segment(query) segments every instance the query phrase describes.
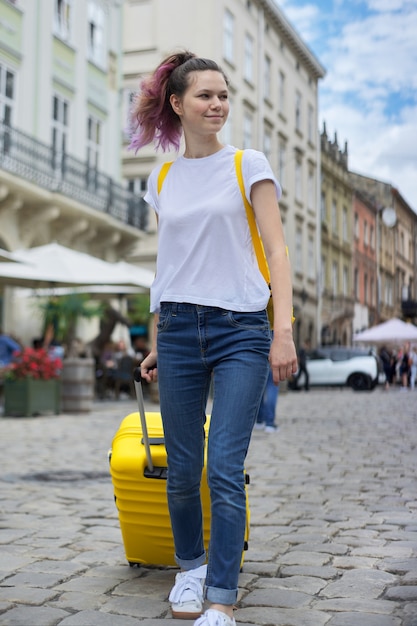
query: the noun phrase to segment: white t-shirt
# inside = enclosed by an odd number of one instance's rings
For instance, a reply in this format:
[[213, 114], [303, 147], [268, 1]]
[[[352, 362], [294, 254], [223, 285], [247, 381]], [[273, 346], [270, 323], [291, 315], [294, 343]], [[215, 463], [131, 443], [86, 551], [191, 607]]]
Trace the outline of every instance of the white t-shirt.
[[[219, 151], [207, 157], [194, 159], [179, 157], [172, 165], [164, 181], [160, 194], [157, 193], [157, 180], [162, 165], [154, 169], [150, 175], [145, 199], [155, 210], [158, 216], [158, 247], [156, 276], [151, 289], [151, 312], [159, 312], [160, 302], [183, 302], [221, 308], [236, 311], [257, 311], [265, 308], [269, 298], [269, 288], [259, 270], [254, 250], [246, 214], [236, 174], [234, 155], [237, 148], [226, 146]], [[253, 184], [262, 180], [273, 180], [279, 200], [281, 189], [264, 154], [254, 150], [245, 150], [242, 160], [242, 172], [246, 196], [250, 202], [250, 191]]]

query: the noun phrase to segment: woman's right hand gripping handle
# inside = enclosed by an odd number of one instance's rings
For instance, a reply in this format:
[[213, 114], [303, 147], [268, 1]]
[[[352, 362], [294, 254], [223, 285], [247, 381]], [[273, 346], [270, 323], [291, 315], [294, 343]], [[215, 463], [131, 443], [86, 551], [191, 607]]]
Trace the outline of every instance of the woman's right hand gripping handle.
[[149, 382], [157, 382], [158, 379], [157, 374], [157, 356], [156, 352], [151, 351], [147, 357], [141, 362], [140, 366], [140, 370], [142, 378]]

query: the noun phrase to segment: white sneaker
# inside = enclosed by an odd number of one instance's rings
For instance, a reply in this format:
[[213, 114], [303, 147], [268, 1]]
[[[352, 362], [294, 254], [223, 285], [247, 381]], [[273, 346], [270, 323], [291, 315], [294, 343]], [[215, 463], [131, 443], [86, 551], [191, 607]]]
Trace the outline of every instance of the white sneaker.
[[265, 428], [265, 432], [268, 433], [274, 433], [278, 432], [279, 428], [279, 426], [275, 425], [267, 425]]
[[261, 422], [256, 422], [253, 429], [256, 430], [264, 430], [265, 428], [265, 424]]
[[236, 626], [235, 619], [228, 616], [223, 612], [215, 609], [208, 609], [194, 624], [194, 626]]
[[172, 617], [178, 619], [194, 619], [200, 616], [202, 612], [204, 593], [203, 589], [207, 568], [206, 564], [195, 569], [178, 573], [175, 579], [175, 584], [170, 593], [169, 600], [171, 603]]

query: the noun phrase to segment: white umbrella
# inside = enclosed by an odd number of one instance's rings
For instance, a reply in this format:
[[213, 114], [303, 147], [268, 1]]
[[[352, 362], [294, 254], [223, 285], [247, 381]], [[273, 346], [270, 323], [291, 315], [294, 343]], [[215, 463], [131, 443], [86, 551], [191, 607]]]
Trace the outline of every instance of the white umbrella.
[[20, 264], [10, 263], [0, 263], [0, 282], [13, 285], [38, 287], [56, 284], [63, 285], [127, 285], [149, 289], [154, 277], [151, 271], [128, 264], [124, 267], [116, 263], [110, 263], [91, 255], [73, 250], [56, 243], [52, 243], [44, 246], [17, 251], [15, 255], [24, 262]]
[[417, 328], [414, 324], [404, 322], [396, 317], [392, 319], [358, 333], [353, 336], [353, 342], [372, 343], [396, 343], [417, 341]]

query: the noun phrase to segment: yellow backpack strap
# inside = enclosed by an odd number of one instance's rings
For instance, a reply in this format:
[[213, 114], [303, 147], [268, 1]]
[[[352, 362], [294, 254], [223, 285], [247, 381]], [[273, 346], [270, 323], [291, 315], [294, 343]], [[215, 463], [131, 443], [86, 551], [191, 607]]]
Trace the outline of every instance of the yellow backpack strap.
[[157, 183], [157, 191], [158, 195], [160, 194], [163, 184], [164, 181], [167, 175], [169, 170], [173, 163], [173, 161], [169, 162], [165, 162], [162, 166], [158, 176]]
[[[256, 223], [253, 208], [246, 198], [242, 172], [242, 164], [243, 150], [237, 150], [235, 154], [235, 165], [236, 173], [240, 189], [246, 212], [249, 226], [258, 263], [259, 268], [265, 280], [270, 288], [270, 274], [263, 246]], [[288, 246], [286, 246], [286, 255], [289, 256]], [[295, 319], [294, 315], [292, 313], [292, 323], [294, 323]]]
[[257, 226], [253, 209], [246, 197], [242, 172], [242, 164], [243, 150], [237, 150], [235, 154], [235, 165], [236, 173], [240, 189], [246, 212], [250, 231], [256, 256], [257, 258], [259, 268], [265, 280], [269, 284], [270, 282], [270, 275], [261, 238], [260, 237]]

